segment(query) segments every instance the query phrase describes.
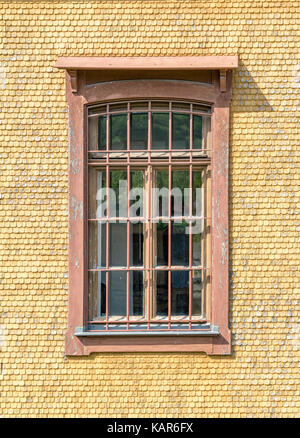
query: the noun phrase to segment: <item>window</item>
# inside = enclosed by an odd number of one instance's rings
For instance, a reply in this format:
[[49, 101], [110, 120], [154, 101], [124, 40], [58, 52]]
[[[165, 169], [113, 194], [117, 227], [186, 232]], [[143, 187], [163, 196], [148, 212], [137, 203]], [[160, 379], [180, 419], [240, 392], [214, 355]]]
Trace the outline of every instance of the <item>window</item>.
[[68, 329], [66, 336], [66, 355], [86, 355], [92, 352], [119, 351], [197, 351], [209, 354], [230, 354], [230, 331], [228, 325], [228, 172], [229, 107], [231, 96], [231, 70], [237, 66], [237, 57], [198, 57], [192, 58], [60, 58], [55, 66], [66, 69], [67, 95], [69, 110], [69, 209], [69, 306]]
[[145, 331], [155, 333], [202, 330], [207, 321], [209, 311], [206, 307], [210, 280], [210, 208], [208, 196], [210, 189], [210, 152], [211, 106], [179, 101], [139, 101], [111, 103], [87, 107], [88, 131], [88, 289], [88, 327], [90, 331], [113, 333], [128, 331], [132, 333]]

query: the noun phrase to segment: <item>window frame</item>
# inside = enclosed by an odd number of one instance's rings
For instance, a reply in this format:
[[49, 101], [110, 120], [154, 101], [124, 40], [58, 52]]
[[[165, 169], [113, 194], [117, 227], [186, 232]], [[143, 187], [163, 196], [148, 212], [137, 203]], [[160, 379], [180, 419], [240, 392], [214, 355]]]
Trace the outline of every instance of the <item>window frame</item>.
[[[86, 84], [86, 70], [76, 70], [75, 83], [73, 70], [66, 70], [66, 93], [69, 110], [69, 304], [68, 327], [66, 335], [66, 355], [87, 355], [93, 352], [132, 352], [136, 351], [151, 352], [159, 351], [174, 352], [204, 352], [210, 355], [231, 353], [231, 337], [229, 327], [228, 219], [228, 165], [229, 143], [229, 112], [232, 78], [231, 69], [225, 76], [225, 88], [221, 72], [214, 70], [212, 76], [212, 83], [205, 83], [173, 79], [134, 79]], [[211, 121], [212, 148], [211, 165], [211, 296], [210, 304], [211, 312], [210, 324], [201, 334], [155, 335], [150, 332], [144, 335], [102, 335], [86, 332], [87, 298], [87, 195], [87, 124], [86, 109], [87, 105], [109, 101], [134, 100], [145, 99], [182, 100], [209, 104], [212, 108]]]
[[[88, 330], [110, 330], [111, 335], [118, 331], [123, 335], [125, 330], [139, 331], [160, 330], [160, 335], [165, 330], [167, 334], [180, 334], [177, 330], [197, 330], [202, 330], [208, 319], [207, 305], [209, 290], [210, 259], [205, 256], [209, 252], [210, 234], [210, 218], [206, 215], [207, 210], [211, 211], [206, 195], [210, 182], [210, 136], [211, 106], [196, 108], [190, 102], [166, 101], [135, 101], [124, 101], [87, 106], [88, 132], [88, 192], [89, 197], [88, 210], [88, 233], [88, 252], [91, 257], [88, 268], [89, 284], [88, 299], [89, 317], [86, 325]], [[193, 212], [192, 201], [189, 206], [189, 211], [181, 212], [182, 219], [186, 220], [190, 230], [188, 241], [189, 264], [181, 268], [172, 262], [171, 249], [173, 245], [171, 238], [172, 226], [180, 216], [168, 212], [166, 217], [159, 219], [154, 209], [153, 199], [144, 199], [144, 213], [141, 218], [143, 223], [144, 259], [143, 268], [130, 265], [128, 261], [132, 250], [129, 244], [129, 227], [134, 219], [127, 216], [120, 218], [127, 226], [126, 248], [123, 249], [128, 263], [116, 268], [108, 262], [111, 249], [111, 238], [110, 233], [111, 221], [117, 221], [116, 213], [109, 215], [96, 215], [95, 186], [98, 172], [103, 172], [108, 183], [113, 171], [123, 171], [129, 181], [131, 171], [141, 171], [144, 176], [143, 189], [147, 185], [146, 197], [155, 185], [155, 177], [158, 171], [164, 170], [169, 174], [167, 186], [171, 190], [173, 172], [184, 170], [187, 174], [189, 194], [192, 198], [193, 174], [200, 171], [203, 179], [203, 199], [200, 216]], [[188, 293], [188, 315], [172, 316], [171, 307], [174, 303], [172, 276], [180, 270], [186, 270], [189, 278]], [[126, 276], [126, 302], [122, 301], [126, 308], [125, 316], [111, 314], [110, 300], [115, 292], [109, 285], [110, 274], [115, 271]], [[130, 276], [137, 270], [142, 271], [144, 280], [143, 303], [143, 316], [130, 316]], [[167, 224], [168, 236], [168, 260], [165, 266], [156, 265], [154, 261], [156, 228], [154, 222], [162, 221]], [[168, 309], [164, 318], [153, 314], [156, 293], [154, 285], [157, 277], [162, 270], [168, 273], [167, 297]], [[189, 134], [188, 143], [184, 149], [172, 148], [173, 140], [173, 114], [183, 113], [188, 116]], [[147, 135], [142, 149], [131, 148], [131, 115], [140, 113], [147, 116]], [[167, 142], [163, 149], [152, 148], [152, 115], [166, 113], [168, 129]], [[120, 149], [111, 146], [110, 119], [115, 115], [126, 114], [126, 123], [127, 131]], [[91, 245], [92, 240], [91, 236], [96, 232], [95, 223], [104, 224], [105, 248], [103, 255], [107, 261], [99, 266], [96, 260], [95, 245]], [[191, 233], [194, 220], [200, 220], [204, 229], [201, 233], [201, 247], [203, 251], [200, 264], [192, 264], [193, 238]], [[202, 278], [203, 288], [201, 295], [202, 312], [196, 316], [193, 312], [193, 274]], [[194, 146], [193, 129], [194, 117], [200, 114], [204, 119], [204, 135], [201, 148]], [[100, 149], [98, 136], [99, 122], [98, 117], [104, 117], [105, 142]], [[98, 302], [105, 303], [105, 314], [99, 314]], [[98, 286], [99, 276], [105, 287], [99, 296]], [[167, 197], [168, 211], [171, 207], [171, 198]], [[109, 200], [109, 191], [105, 192]], [[97, 314], [96, 318], [91, 317]], [[130, 202], [128, 197], [128, 207]]]

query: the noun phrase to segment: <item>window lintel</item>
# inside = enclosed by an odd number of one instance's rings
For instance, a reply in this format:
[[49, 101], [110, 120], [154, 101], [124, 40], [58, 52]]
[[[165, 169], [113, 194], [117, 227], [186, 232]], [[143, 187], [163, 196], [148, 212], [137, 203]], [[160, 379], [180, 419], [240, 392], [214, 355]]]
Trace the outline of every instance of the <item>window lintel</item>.
[[125, 71], [188, 71], [219, 70], [219, 76], [220, 92], [227, 92], [227, 82], [226, 77], [227, 71], [238, 67], [238, 56], [188, 56], [186, 57], [59, 57], [54, 67], [59, 69], [63, 69], [67, 70], [70, 76], [72, 92], [76, 93], [78, 89], [78, 76], [77, 72], [80, 70], [86, 71], [88, 70]]

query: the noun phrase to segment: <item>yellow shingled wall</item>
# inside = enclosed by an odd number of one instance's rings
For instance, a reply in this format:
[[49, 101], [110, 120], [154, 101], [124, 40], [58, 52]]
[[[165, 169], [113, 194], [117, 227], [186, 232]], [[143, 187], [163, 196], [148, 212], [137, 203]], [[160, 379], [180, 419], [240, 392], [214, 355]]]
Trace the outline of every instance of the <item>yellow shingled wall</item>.
[[[0, 1], [0, 203], [0, 283], [1, 287], [0, 340], [0, 378], [1, 382], [0, 415], [4, 417], [107, 416], [283, 417], [297, 417], [300, 413], [297, 386], [299, 382], [299, 347], [300, 333], [297, 302], [299, 273], [299, 131], [299, 95], [300, 79], [298, 18], [299, 1], [171, 1], [167, 0], [121, 1], [33, 1]], [[233, 354], [229, 357], [209, 357], [204, 354], [186, 353], [93, 354], [89, 357], [64, 357], [64, 337], [67, 325], [68, 271], [68, 124], [64, 72], [52, 68], [58, 56], [162, 56], [237, 55], [241, 66], [234, 74], [230, 147], [230, 243], [231, 251], [230, 320], [233, 337]]]

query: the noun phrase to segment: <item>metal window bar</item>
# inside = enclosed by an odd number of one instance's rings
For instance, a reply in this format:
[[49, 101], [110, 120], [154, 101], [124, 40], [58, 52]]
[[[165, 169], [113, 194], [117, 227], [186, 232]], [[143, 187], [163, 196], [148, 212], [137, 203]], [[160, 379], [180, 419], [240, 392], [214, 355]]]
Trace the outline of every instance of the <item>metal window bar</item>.
[[[192, 279], [193, 271], [210, 272], [210, 267], [205, 265], [205, 259], [200, 266], [192, 266], [192, 256], [193, 246], [191, 229], [193, 220], [204, 220], [204, 229], [206, 229], [208, 217], [205, 204], [204, 216], [192, 216], [193, 170], [205, 169], [210, 163], [210, 157], [194, 157], [193, 153], [200, 150], [193, 149], [193, 114], [209, 116], [209, 113], [204, 113], [193, 111], [193, 103], [189, 103], [189, 111], [173, 107], [173, 103], [169, 101], [167, 110], [159, 108], [152, 108], [152, 102], [148, 101], [147, 108], [140, 109], [143, 112], [148, 111], [148, 139], [146, 155], [147, 159], [142, 162], [131, 154], [130, 145], [131, 134], [130, 129], [130, 117], [131, 111], [138, 112], [138, 109], [131, 109], [132, 102], [127, 102], [127, 141], [126, 150], [119, 151], [122, 155], [126, 152], [125, 166], [127, 170], [127, 217], [110, 217], [109, 204], [110, 169], [118, 167], [124, 170], [124, 160], [115, 160], [109, 156], [119, 152], [115, 150], [110, 150], [110, 114], [118, 114], [118, 111], [110, 111], [110, 103], [105, 106], [106, 112], [88, 115], [87, 117], [106, 116], [106, 149], [99, 152], [105, 152], [106, 186], [106, 202], [107, 208], [106, 217], [96, 218], [88, 218], [87, 222], [100, 221], [106, 221], [106, 266], [98, 268], [88, 268], [88, 272], [105, 272], [106, 278], [105, 317], [100, 320], [90, 320], [87, 324], [105, 324], [105, 330], [109, 331], [111, 325], [126, 324], [126, 330], [132, 330], [129, 325], [146, 324], [148, 331], [154, 329], [151, 325], [156, 324], [158, 328], [161, 323], [167, 323], [169, 331], [176, 324], [188, 323], [188, 328], [181, 328], [180, 330], [193, 330], [193, 323], [207, 323], [207, 319], [203, 317], [197, 318], [192, 316]], [[189, 234], [189, 260], [188, 267], [172, 266], [171, 253], [171, 226], [173, 217], [171, 208], [172, 170], [183, 166], [189, 168], [189, 216], [182, 216], [181, 220], [188, 220]], [[153, 186], [153, 177], [152, 168], [160, 165], [169, 170], [168, 178], [169, 196], [168, 205], [169, 209], [168, 222], [168, 266], [153, 266], [151, 249], [152, 239], [152, 218], [150, 193]], [[145, 222], [147, 231], [144, 241], [146, 247], [143, 267], [130, 266], [130, 226], [132, 218], [130, 216], [130, 201], [129, 197], [131, 169], [137, 167], [146, 170], [144, 181], [147, 186], [146, 215], [139, 218], [139, 222]], [[109, 316], [109, 272], [118, 271], [126, 271], [126, 317], [115, 320]], [[110, 251], [109, 247], [110, 243], [109, 223], [114, 220], [126, 220], [127, 224], [126, 261], [126, 268], [114, 267], [109, 266]], [[151, 156], [152, 111], [169, 112], [169, 141], [168, 150], [159, 150], [169, 158], [159, 161]], [[173, 271], [187, 271], [189, 276], [188, 297], [188, 316], [178, 317], [172, 317], [172, 284], [172, 275]], [[153, 313], [153, 273], [165, 270], [168, 274], [168, 314], [167, 319], [155, 317]], [[144, 319], [130, 318], [130, 273], [134, 271], [141, 271], [145, 272], [144, 284]], [[172, 149], [172, 111], [190, 114], [190, 140], [189, 149]], [[92, 162], [88, 160], [88, 166], [103, 166], [103, 158]], [[185, 158], [178, 159], [172, 155], [182, 152], [186, 154]], [[99, 151], [87, 150], [88, 154]], [[146, 151], [134, 151], [135, 154], [140, 152], [144, 153]], [[201, 151], [209, 151], [212, 149], [208, 148]], [[154, 219], [162, 219], [161, 216]]]

